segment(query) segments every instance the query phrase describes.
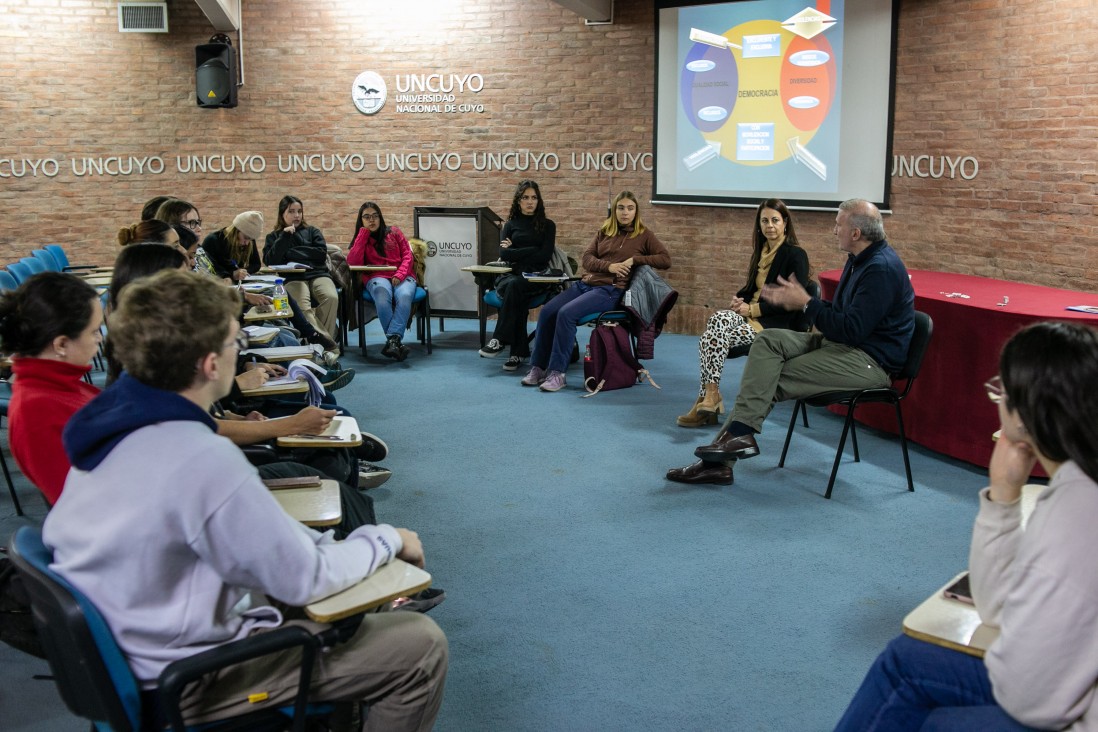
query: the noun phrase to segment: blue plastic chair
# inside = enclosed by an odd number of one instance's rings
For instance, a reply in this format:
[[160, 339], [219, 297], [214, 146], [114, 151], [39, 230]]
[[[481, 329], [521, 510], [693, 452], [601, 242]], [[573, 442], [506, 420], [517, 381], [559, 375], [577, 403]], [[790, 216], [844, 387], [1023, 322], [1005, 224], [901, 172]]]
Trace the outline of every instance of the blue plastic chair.
[[64, 250], [60, 245], [52, 244], [45, 245], [44, 249], [50, 253], [61, 267], [60, 271], [69, 272], [76, 270], [89, 269], [96, 269], [98, 265], [72, 265], [69, 260]]
[[[541, 293], [535, 294], [527, 303], [527, 309], [532, 310], [540, 307], [561, 291], [558, 287]], [[502, 308], [502, 301], [494, 287], [486, 291], [482, 299], [485, 305], [498, 311]], [[482, 309], [479, 315], [480, 327], [481, 347], [483, 347], [486, 341], [486, 333], [487, 309]]]
[[6, 265], [7, 270], [16, 281], [17, 285], [21, 284], [33, 275], [34, 271], [23, 262], [14, 262]]
[[[428, 290], [418, 285], [412, 301], [414, 316], [416, 320], [417, 336], [421, 343], [425, 343], [428, 355], [432, 353], [431, 321], [431, 313], [429, 295]], [[364, 285], [355, 285], [361, 287], [362, 293], [358, 301], [358, 321], [359, 337], [362, 356], [366, 357], [367, 353], [365, 338], [366, 311], [365, 304], [374, 305], [374, 300]]]
[[44, 249], [39, 249], [32, 252], [32, 256], [42, 261], [48, 271], [62, 272], [62, 266], [59, 264], [53, 254]]
[[33, 274], [39, 274], [47, 271], [45, 263], [40, 259], [33, 257], [22, 257], [19, 262], [26, 264]]
[[61, 272], [70, 268], [70, 263], [64, 249], [59, 245], [52, 244], [48, 245], [45, 245], [44, 249], [52, 254], [61, 267]]
[[0, 269], [0, 292], [16, 289], [19, 285], [19, 283], [11, 273]]
[[[319, 641], [301, 626], [286, 626], [236, 641], [170, 664], [158, 679], [158, 691], [142, 692], [104, 618], [88, 598], [50, 568], [53, 553], [42, 543], [40, 528], [22, 526], [11, 539], [9, 555], [22, 576], [31, 603], [33, 619], [63, 701], [73, 714], [92, 721], [96, 729], [120, 732], [162, 728], [169, 722], [174, 730], [216, 730], [227, 725], [235, 729], [285, 729], [289, 709], [294, 709], [294, 730], [304, 730], [307, 716], [329, 716], [333, 711], [332, 704], [307, 705], [308, 687]], [[214, 670], [291, 647], [302, 647], [302, 669], [295, 707], [265, 709], [197, 727], [184, 727], [177, 705], [185, 685]]]

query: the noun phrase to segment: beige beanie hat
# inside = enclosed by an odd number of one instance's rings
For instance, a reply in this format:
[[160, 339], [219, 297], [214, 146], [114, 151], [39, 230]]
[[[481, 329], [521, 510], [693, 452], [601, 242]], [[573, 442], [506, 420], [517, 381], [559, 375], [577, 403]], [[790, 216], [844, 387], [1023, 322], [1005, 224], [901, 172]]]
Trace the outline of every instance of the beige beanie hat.
[[233, 221], [233, 227], [250, 239], [258, 240], [263, 236], [264, 222], [262, 213], [258, 211], [248, 211], [238, 214]]

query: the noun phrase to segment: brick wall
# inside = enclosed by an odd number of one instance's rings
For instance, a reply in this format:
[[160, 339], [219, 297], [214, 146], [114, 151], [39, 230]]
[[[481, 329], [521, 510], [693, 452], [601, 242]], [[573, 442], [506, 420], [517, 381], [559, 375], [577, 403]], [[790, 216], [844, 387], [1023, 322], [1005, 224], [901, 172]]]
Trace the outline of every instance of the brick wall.
[[[212, 228], [226, 225], [238, 211], [257, 208], [273, 221], [278, 197], [290, 192], [304, 199], [307, 218], [337, 243], [347, 243], [358, 204], [370, 198], [382, 204], [389, 222], [412, 231], [412, 207], [419, 205], [489, 206], [506, 216], [514, 182], [526, 176], [539, 180], [561, 245], [577, 256], [605, 217], [608, 172], [572, 169], [571, 153], [648, 153], [652, 134], [653, 11], [650, 2], [618, 2], [614, 25], [586, 27], [578, 17], [547, 0], [290, 3], [278, 0], [244, 3], [244, 85], [237, 109], [203, 110], [194, 105], [194, 45], [206, 42], [214, 30], [192, 0], [169, 1], [170, 34], [119, 34], [114, 0], [2, 0], [0, 127], [2, 134], [0, 174], [22, 169], [21, 161], [58, 160], [58, 173], [0, 178], [0, 262], [26, 255], [41, 243], [60, 242], [86, 260], [111, 261], [117, 228], [135, 221], [142, 201], [156, 194], [174, 194], [194, 202]], [[906, 2], [901, 13], [894, 152], [939, 177], [894, 176], [889, 236], [910, 267], [941, 269], [1093, 291], [1098, 248], [1095, 184], [1098, 180], [1096, 29], [1087, 0], [984, 0], [968, 3]], [[708, 313], [744, 283], [752, 213], [741, 209], [642, 206], [642, 216], [669, 246], [676, 263], [668, 279], [682, 294], [669, 327], [698, 333]], [[400, 74], [482, 74], [485, 89], [456, 100], [484, 104], [484, 113], [396, 114], [392, 97], [378, 116], [363, 116], [349, 103], [351, 80], [368, 68], [388, 79]], [[842, 265], [830, 235], [832, 213], [796, 212], [797, 228], [817, 271]], [[557, 171], [475, 170], [472, 156], [508, 151], [555, 152], [561, 161]], [[361, 172], [279, 173], [277, 156], [359, 153], [367, 164]], [[259, 155], [267, 162], [264, 173], [177, 173], [176, 156]], [[111, 156], [160, 156], [167, 164], [161, 174], [73, 175], [72, 165]], [[460, 171], [378, 172], [376, 154], [460, 154]], [[631, 169], [613, 173], [613, 189], [631, 188], [645, 201], [651, 190], [650, 173]], [[979, 174], [967, 181], [949, 167], [966, 155], [977, 161]]]

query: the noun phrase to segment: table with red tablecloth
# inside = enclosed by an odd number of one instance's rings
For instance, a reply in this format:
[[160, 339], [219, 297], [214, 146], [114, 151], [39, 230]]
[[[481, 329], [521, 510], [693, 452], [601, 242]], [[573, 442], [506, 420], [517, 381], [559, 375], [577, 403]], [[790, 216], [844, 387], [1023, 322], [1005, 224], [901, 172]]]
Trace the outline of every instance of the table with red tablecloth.
[[[983, 383], [998, 372], [998, 359], [1002, 346], [1017, 330], [1031, 323], [1048, 320], [1076, 321], [1098, 326], [1098, 315], [1066, 310], [1067, 306], [1098, 305], [1098, 294], [1051, 288], [969, 275], [909, 269], [915, 296], [915, 308], [933, 318], [933, 334], [919, 376], [903, 406], [905, 428], [909, 439], [928, 448], [984, 467], [988, 466], [993, 446], [991, 434], [999, 428], [997, 409], [987, 398]], [[885, 405], [862, 405], [857, 410], [858, 421], [884, 431], [896, 433], [894, 409]], [[831, 300], [842, 271], [837, 269], [819, 274], [823, 299]]]

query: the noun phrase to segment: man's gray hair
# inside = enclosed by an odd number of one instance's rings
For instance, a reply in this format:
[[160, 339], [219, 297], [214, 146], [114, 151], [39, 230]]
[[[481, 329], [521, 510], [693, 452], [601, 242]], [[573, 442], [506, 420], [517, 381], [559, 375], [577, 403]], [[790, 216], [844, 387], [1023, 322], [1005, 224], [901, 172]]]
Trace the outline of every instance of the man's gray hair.
[[882, 217], [876, 206], [865, 199], [849, 199], [840, 204], [839, 209], [851, 213], [850, 222], [851, 226], [860, 230], [862, 237], [870, 242], [882, 241], [886, 238]]

